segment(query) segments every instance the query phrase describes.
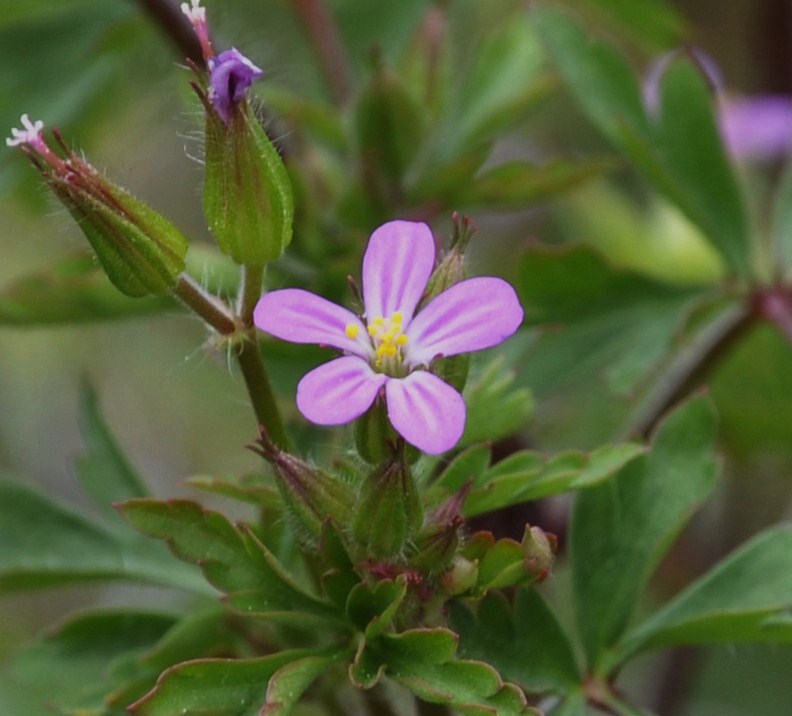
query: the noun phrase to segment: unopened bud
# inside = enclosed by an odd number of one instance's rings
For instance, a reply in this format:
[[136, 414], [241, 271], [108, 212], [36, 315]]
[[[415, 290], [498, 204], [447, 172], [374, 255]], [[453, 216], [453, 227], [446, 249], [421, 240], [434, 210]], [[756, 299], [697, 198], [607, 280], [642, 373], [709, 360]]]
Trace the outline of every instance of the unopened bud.
[[278, 448], [265, 433], [257, 444], [250, 447], [265, 459], [271, 465], [290, 520], [296, 535], [301, 542], [309, 546], [316, 546], [324, 523], [328, 518], [340, 526], [347, 525], [351, 518], [354, 499], [351, 488], [346, 482], [308, 464], [299, 458]]
[[151, 294], [163, 294], [173, 288], [184, 270], [188, 244], [183, 234], [159, 214], [104, 177], [92, 166], [69, 149], [57, 132], [53, 132], [63, 155], [58, 154], [48, 146], [42, 134], [43, 122], [33, 123], [23, 114], [23, 130], [13, 130], [11, 138], [6, 140], [9, 146], [19, 146], [29, 157], [51, 189], [75, 219], [92, 246], [102, 267], [114, 285], [125, 294], [136, 297]]
[[412, 566], [430, 575], [437, 575], [447, 570], [460, 544], [460, 531], [464, 523], [461, 512], [461, 508], [472, 487], [472, 481], [466, 484], [459, 492], [443, 504], [428, 517], [424, 527], [415, 539], [416, 549], [415, 557], [409, 561]]
[[[477, 230], [467, 217], [461, 217], [454, 211], [453, 218], [453, 233], [449, 249], [429, 279], [425, 295], [422, 301], [422, 306], [428, 304], [431, 300], [451, 287], [467, 278], [465, 266], [465, 252], [469, 242]], [[450, 385], [461, 392], [467, 381], [470, 363], [470, 353], [439, 359], [432, 366], [433, 372]]]
[[535, 584], [544, 581], [549, 574], [555, 559], [555, 555], [557, 547], [557, 541], [555, 535], [544, 532], [540, 527], [526, 525], [522, 542], [525, 570], [532, 577]]
[[461, 595], [474, 589], [478, 580], [478, 566], [476, 562], [467, 559], [458, 554], [454, 559], [450, 568], [442, 576], [440, 580], [441, 587], [445, 593], [451, 596]]
[[397, 458], [385, 462], [373, 470], [363, 483], [356, 510], [353, 526], [353, 536], [369, 557], [386, 559], [398, 555], [419, 530], [423, 521], [423, 513], [417, 488], [409, 466], [403, 458]]
[[261, 265], [278, 258], [292, 238], [293, 200], [291, 184], [282, 159], [251, 110], [247, 97], [249, 86], [264, 73], [237, 49], [233, 48], [207, 58], [208, 75], [195, 67], [197, 81], [192, 85], [205, 108], [205, 172], [203, 202], [206, 219], [222, 251], [239, 264]]

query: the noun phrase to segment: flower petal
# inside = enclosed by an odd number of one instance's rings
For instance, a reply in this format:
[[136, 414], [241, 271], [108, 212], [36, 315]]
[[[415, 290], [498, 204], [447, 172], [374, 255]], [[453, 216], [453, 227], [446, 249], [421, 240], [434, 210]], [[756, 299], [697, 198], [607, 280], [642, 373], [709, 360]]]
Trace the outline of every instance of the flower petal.
[[366, 361], [356, 356], [346, 356], [332, 360], [311, 371], [303, 377], [298, 385], [296, 401], [300, 411], [308, 420], [321, 425], [340, 425], [351, 421], [363, 414], [372, 404], [380, 388], [389, 379], [383, 374], [375, 373]]
[[502, 279], [491, 277], [477, 277], [457, 283], [433, 299], [414, 319], [408, 328], [409, 341], [405, 356], [411, 366], [426, 364], [438, 355], [448, 356], [480, 350], [499, 344], [514, 333], [523, 321], [523, 311], [515, 291], [511, 285]]
[[421, 297], [434, 266], [435, 250], [434, 238], [428, 226], [424, 223], [403, 221], [391, 221], [377, 228], [371, 236], [363, 261], [362, 277], [364, 302], [368, 321], [380, 317], [387, 318], [397, 311], [402, 312], [405, 323], [410, 320]]
[[[259, 329], [289, 342], [325, 345], [337, 348], [362, 357], [368, 357], [372, 351], [365, 327], [358, 317], [348, 310], [312, 293], [299, 289], [284, 289], [267, 293], [259, 300], [254, 312], [254, 322]], [[350, 324], [357, 327], [357, 336], [351, 339], [345, 330]]]
[[466, 410], [463, 398], [456, 390], [436, 376], [426, 371], [417, 371], [402, 379], [390, 379], [386, 384], [386, 395], [388, 414], [394, 427], [409, 443], [430, 454], [440, 454], [454, 447], [463, 434], [465, 424]]

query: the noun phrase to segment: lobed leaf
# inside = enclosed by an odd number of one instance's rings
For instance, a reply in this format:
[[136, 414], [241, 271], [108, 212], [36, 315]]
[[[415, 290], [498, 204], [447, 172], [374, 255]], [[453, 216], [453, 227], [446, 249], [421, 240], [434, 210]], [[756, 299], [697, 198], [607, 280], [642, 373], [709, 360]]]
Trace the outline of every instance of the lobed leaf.
[[670, 64], [660, 81], [661, 111], [659, 121], [659, 149], [665, 162], [679, 189], [678, 205], [693, 221], [701, 227], [735, 273], [744, 275], [747, 271], [749, 258], [749, 229], [744, 198], [725, 150], [715, 114], [713, 93], [698, 66], [691, 60], [678, 59]]
[[6, 714], [25, 714], [29, 716], [43, 716], [51, 712], [53, 703], [57, 703], [60, 713], [105, 713], [106, 699], [129, 682], [130, 675], [122, 666], [126, 661], [136, 658], [159, 639], [175, 624], [172, 616], [149, 612], [123, 611], [106, 611], [83, 614], [72, 618], [54, 632], [17, 651], [4, 663], [0, 681], [0, 710]]
[[[122, 451], [101, 414], [96, 393], [89, 384], [83, 384], [81, 391], [80, 412], [81, 435], [87, 451], [77, 459], [77, 475], [84, 488], [103, 516], [114, 525], [119, 518], [118, 514], [112, 507], [114, 502], [148, 495], [147, 488]], [[122, 523], [124, 532], [130, 533], [129, 526]]]
[[[163, 672], [154, 689], [128, 708], [131, 713], [143, 716], [172, 716], [176, 714], [203, 714], [214, 716], [259, 716], [267, 698], [268, 683], [282, 668], [307, 658], [325, 656], [324, 665], [328, 666], [334, 661], [321, 650], [302, 649], [282, 651], [268, 656], [248, 659], [200, 659], [179, 664]], [[274, 688], [275, 695], [286, 698], [282, 691], [284, 683], [289, 682], [295, 687], [309, 685], [298, 676], [308, 677], [307, 673], [299, 674], [299, 668], [296, 672], [286, 673]], [[316, 663], [311, 663], [310, 673], [318, 676]], [[286, 714], [285, 701], [280, 713]]]
[[639, 651], [683, 644], [750, 642], [769, 642], [792, 643], [792, 623], [788, 620], [792, 607], [792, 529], [785, 525], [766, 530], [744, 544], [646, 620], [628, 633], [619, 645], [615, 659], [621, 662]]
[[581, 682], [581, 675], [577, 666], [570, 638], [559, 623], [555, 615], [538, 591], [522, 587], [517, 593], [514, 604], [510, 605], [503, 594], [490, 592], [472, 610], [461, 601], [452, 601], [449, 606], [450, 624], [460, 636], [460, 656], [484, 661], [496, 668], [503, 677], [519, 684], [529, 691], [539, 693], [548, 692], [567, 693], [578, 687]]
[[315, 618], [334, 618], [337, 612], [329, 605], [309, 595], [297, 585], [268, 549], [248, 530], [236, 528], [220, 513], [203, 509], [196, 503], [184, 500], [160, 501], [149, 499], [135, 499], [118, 506], [124, 517], [142, 532], [166, 541], [173, 552], [181, 559], [200, 566], [206, 578], [211, 584], [227, 594], [230, 604], [244, 613], [280, 621], [285, 620], [298, 624], [309, 615]]
[[711, 402], [705, 397], [700, 396], [685, 404], [667, 417], [658, 429], [649, 454], [629, 463], [612, 479], [578, 495], [573, 515], [570, 539], [576, 618], [590, 664], [595, 669], [607, 651], [620, 637], [627, 625], [641, 590], [654, 568], [683, 526], [712, 490], [717, 473], [717, 465], [713, 453], [715, 434], [715, 417]]
[[49, 500], [30, 488], [5, 480], [0, 480], [0, 549], [0, 590], [12, 591], [47, 587], [74, 582], [113, 579], [139, 580], [207, 594], [207, 587], [190, 569], [173, 562], [172, 558], [156, 544], [142, 538], [135, 542], [120, 539], [116, 533], [96, 524], [74, 511]]
[[576, 451], [563, 452], [549, 457], [530, 451], [518, 452], [491, 467], [479, 475], [463, 506], [463, 514], [468, 517], [570, 490], [587, 489], [607, 479], [644, 453], [645, 447], [632, 443], [622, 443], [600, 447], [588, 454]]
[[386, 634], [376, 640], [362, 644], [351, 670], [353, 679], [362, 672], [361, 665], [366, 663], [365, 674], [369, 677], [366, 682], [355, 681], [364, 688], [371, 688], [385, 673], [425, 701], [449, 705], [457, 712], [472, 716], [536, 716], [537, 712], [527, 706], [525, 697], [521, 690], [512, 684], [505, 683], [492, 667], [482, 662], [456, 659], [457, 638], [454, 633], [442, 628], [415, 629], [397, 634]]

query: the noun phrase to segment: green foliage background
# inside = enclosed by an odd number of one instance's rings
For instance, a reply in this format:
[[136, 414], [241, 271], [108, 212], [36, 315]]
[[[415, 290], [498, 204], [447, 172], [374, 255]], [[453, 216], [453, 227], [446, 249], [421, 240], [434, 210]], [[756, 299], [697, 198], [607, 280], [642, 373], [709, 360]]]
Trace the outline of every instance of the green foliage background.
[[[613, 97], [589, 75], [575, 88], [574, 52], [554, 14], [525, 16], [519, 2], [458, 0], [454, 5], [455, 53], [427, 134], [422, 153], [410, 159], [416, 177], [402, 201], [413, 208], [430, 197], [449, 209], [435, 220], [436, 231], [448, 236], [450, 209], [464, 209], [482, 227], [472, 253], [476, 272], [498, 271], [514, 280], [526, 305], [528, 327], [493, 368], [487, 355], [474, 367], [473, 386], [480, 386], [480, 423], [492, 427], [486, 396], [521, 389], [516, 421], [504, 423], [496, 437], [509, 435], [535, 404], [532, 420], [520, 433], [522, 443], [540, 451], [587, 450], [628, 435], [652, 406], [654, 380], [700, 338], [698, 326], [740, 320], [724, 276], [752, 271], [746, 256], [752, 241], [766, 241], [771, 229], [748, 222], [746, 211], [765, 218], [771, 178], [759, 172], [723, 170], [717, 146], [704, 164], [718, 167], [721, 186], [685, 172], [690, 130], [670, 121], [663, 141], [681, 149], [659, 158], [642, 149], [646, 136], [637, 86]], [[237, 475], [255, 471], [259, 460], [241, 448], [256, 434], [240, 379], [229, 378], [223, 355], [203, 353], [204, 329], [157, 300], [133, 304], [118, 297], [82, 257], [83, 239], [59, 207], [55, 209], [17, 153], [3, 151], [0, 160], [0, 322], [0, 465], [9, 476], [92, 513], [97, 509], [76, 486], [74, 459], [102, 426], [77, 426], [86, 379], [100, 396], [102, 412], [155, 495], [196, 497], [184, 477]], [[0, 0], [0, 127], [17, 126], [22, 111], [58, 127], [97, 163], [196, 239], [190, 256], [194, 273], [215, 285], [228, 285], [228, 266], [212, 249], [200, 206], [197, 125], [178, 54], [133, 2]], [[706, 377], [716, 412], [724, 475], [707, 507], [690, 525], [652, 579], [645, 609], [668, 599], [751, 535], [788, 517], [792, 455], [792, 351], [786, 341], [768, 325], [749, 328]], [[302, 187], [301, 237], [294, 255], [275, 269], [276, 282], [298, 282], [338, 298], [346, 273], [353, 273], [367, 233], [388, 211], [338, 180], [347, 167], [332, 158], [352, 145], [355, 118], [335, 116], [321, 71], [289, 2], [239, 0], [209, 6], [218, 39], [248, 52], [268, 73], [258, 95], [274, 115], [269, 128], [297, 148], [313, 142], [318, 178], [337, 189], [323, 206], [310, 187]], [[68, 654], [75, 633], [114, 634], [112, 642], [97, 642], [61, 680], [80, 684], [98, 665], [131, 654], [165, 632], [173, 622], [142, 609], [152, 599], [165, 606], [212, 603], [195, 572], [143, 550], [140, 564], [120, 566], [88, 532], [74, 550], [90, 555], [79, 578], [157, 572], [183, 588], [179, 593], [157, 587], [85, 586], [0, 596], [0, 655], [80, 606], [139, 604], [138, 614], [87, 617], [54, 642], [41, 642], [13, 666], [37, 678], [48, 673], [48, 659]], [[742, 645], [697, 656], [680, 714], [787, 713], [789, 647]], [[573, 4], [591, 30], [616, 41], [636, 68], [645, 68], [653, 55], [692, 37], [722, 48], [722, 37], [704, 35], [691, 4], [691, 22], [658, 0], [629, 3], [589, 0]], [[332, 4], [348, 50], [352, 79], [362, 87], [370, 75], [370, 51], [377, 44], [383, 63], [406, 77], [418, 74], [409, 50], [416, 25], [430, 3], [417, 0], [386, 4], [340, 0]], [[334, 437], [301, 425], [290, 402], [298, 377], [322, 357], [281, 346], [271, 348], [273, 380], [304, 441], [331, 448]], [[620, 683], [641, 695], [663, 687], [668, 661], [653, 655], [634, 662]], [[666, 102], [672, 119], [699, 101], [698, 74], [681, 65], [667, 82]], [[523, 678], [552, 684], [576, 678], [576, 656], [563, 652]], [[655, 617], [655, 643], [674, 645], [674, 624], [695, 611], [680, 598]], [[722, 52], [717, 57], [727, 73], [740, 66], [739, 89], [759, 89], [759, 75]], [[0, 681], [0, 710], [13, 714], [29, 696]], [[452, 618], [471, 630], [508, 629], [501, 624], [460, 610]], [[520, 594], [509, 620], [547, 608], [531, 591]], [[577, 573], [574, 590], [610, 591], [611, 579]], [[545, 591], [547, 600], [561, 593], [571, 567], [562, 563]], [[583, 634], [589, 663], [601, 662], [602, 636]], [[605, 487], [593, 487], [575, 509], [582, 524], [587, 502], [607, 499]], [[112, 460], [89, 447], [79, 469], [85, 486], [94, 460]], [[209, 503], [249, 519], [251, 511], [215, 495]], [[113, 512], [105, 526], [113, 541], [129, 539]], [[623, 108], [633, 131], [609, 123], [615, 107]], [[619, 642], [626, 653], [641, 639], [640, 628]], [[737, 185], [749, 187], [750, 205], [742, 208]], [[603, 621], [598, 627], [617, 635], [624, 626]], [[46, 526], [68, 516], [51, 514], [38, 539], [46, 540]], [[782, 562], [788, 545], [777, 541], [772, 548]], [[75, 702], [90, 702], [95, 694], [74, 693]], [[585, 713], [572, 702], [567, 713]]]

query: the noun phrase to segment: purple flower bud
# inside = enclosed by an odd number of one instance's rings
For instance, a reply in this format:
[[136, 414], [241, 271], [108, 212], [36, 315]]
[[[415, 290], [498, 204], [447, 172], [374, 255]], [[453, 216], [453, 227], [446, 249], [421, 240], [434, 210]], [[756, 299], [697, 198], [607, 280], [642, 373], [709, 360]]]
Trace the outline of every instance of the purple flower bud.
[[214, 108], [226, 124], [229, 122], [232, 108], [240, 103], [245, 97], [248, 89], [254, 80], [263, 74], [262, 70], [255, 65], [235, 48], [231, 48], [208, 60], [211, 87], [209, 97]]
[[775, 95], [729, 98], [724, 102], [721, 117], [721, 127], [728, 150], [735, 158], [759, 161], [771, 161], [784, 159], [792, 148], [792, 97]]

